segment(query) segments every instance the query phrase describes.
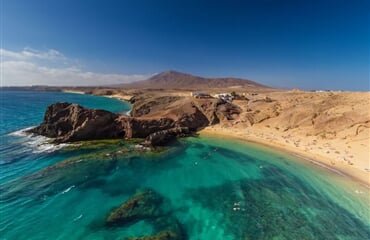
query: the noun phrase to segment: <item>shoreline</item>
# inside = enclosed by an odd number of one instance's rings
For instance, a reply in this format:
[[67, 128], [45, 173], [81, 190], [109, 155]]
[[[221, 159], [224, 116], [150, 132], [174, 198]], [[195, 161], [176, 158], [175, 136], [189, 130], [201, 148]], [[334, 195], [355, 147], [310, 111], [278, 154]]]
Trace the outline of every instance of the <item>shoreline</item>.
[[86, 94], [86, 93], [82, 91], [68, 90], [64, 90], [63, 88], [62, 92], [66, 93], [81, 94]]
[[122, 102], [124, 102], [130, 104], [131, 107], [130, 110], [125, 113], [127, 116], [131, 117], [132, 105], [130, 102], [130, 99], [133, 97], [129, 95], [113, 94], [115, 95], [94, 95], [96, 96], [100, 96], [109, 98], [113, 98], [118, 100]]
[[[201, 135], [210, 135], [240, 140], [253, 143], [264, 146], [270, 147], [309, 162], [336, 174], [350, 178], [350, 179], [360, 183], [370, 190], [370, 176], [369, 159], [367, 159], [365, 168], [363, 163], [366, 157], [364, 154], [359, 154], [354, 150], [349, 150], [355, 157], [351, 159], [346, 156], [335, 154], [334, 150], [341, 150], [343, 143], [341, 142], [334, 142], [328, 143], [317, 139], [313, 140], [315, 146], [311, 145], [310, 149], [301, 145], [312, 143], [312, 139], [308, 140], [302, 138], [302, 136], [291, 134], [286, 139], [282, 134], [271, 129], [249, 128], [240, 128], [238, 125], [227, 128], [218, 124], [218, 125], [209, 126], [198, 132]], [[94, 94], [92, 95], [114, 98], [118, 100], [128, 102], [133, 96], [129, 95], [125, 95], [117, 93], [112, 95], [100, 95]], [[81, 94], [87, 94], [83, 92], [66, 90], [66, 92]], [[319, 148], [321, 152], [312, 148]], [[326, 152], [330, 150], [330, 155]], [[323, 156], [323, 152], [327, 153]]]
[[115, 94], [111, 95], [95, 95], [97, 96], [101, 96], [109, 98], [114, 98], [119, 100], [124, 101], [129, 103], [130, 99], [134, 96], [129, 95]]
[[270, 139], [253, 137], [254, 136], [240, 135], [236, 134], [237, 130], [231, 128], [227, 129], [223, 129], [220, 125], [215, 125], [205, 128], [198, 132], [199, 135], [214, 137], [222, 137], [239, 140], [260, 145], [274, 149], [283, 152], [301, 159], [302, 161], [306, 161], [311, 163], [317, 166], [327, 170], [340, 176], [348, 178], [363, 185], [365, 188], [370, 189], [370, 184], [369, 173], [355, 168], [349, 168], [349, 166], [340, 166], [340, 167], [330, 164], [334, 160], [330, 158], [325, 158], [319, 155], [309, 152], [307, 152], [284, 145], [269, 141]]
[[[128, 95], [116, 94], [110, 95], [106, 95], [94, 94], [94, 93], [90, 95], [104, 97], [109, 98], [113, 98], [121, 101], [128, 102], [129, 104], [129, 100], [134, 96]], [[67, 93], [79, 94], [88, 95], [87, 93], [83, 91], [67, 90], [62, 90], [62, 92]]]

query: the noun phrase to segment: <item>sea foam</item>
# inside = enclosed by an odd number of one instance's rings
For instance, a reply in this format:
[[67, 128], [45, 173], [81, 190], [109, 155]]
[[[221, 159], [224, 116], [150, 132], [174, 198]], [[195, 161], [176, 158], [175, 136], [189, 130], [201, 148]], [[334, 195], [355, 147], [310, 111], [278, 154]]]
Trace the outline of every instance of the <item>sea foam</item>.
[[35, 127], [36, 126], [33, 126], [29, 127], [15, 131], [8, 134], [10, 136], [25, 137], [32, 135], [33, 134], [26, 132], [29, 130]]
[[29, 130], [35, 127], [33, 126], [34, 127], [29, 127], [19, 130], [13, 132], [8, 134], [10, 136], [18, 137], [23, 138], [24, 141], [21, 142], [21, 144], [31, 148], [33, 153], [50, 153], [60, 149], [66, 146], [68, 146], [68, 144], [57, 144], [51, 143], [52, 139], [44, 136], [36, 135], [32, 133], [26, 132]]
[[70, 192], [69, 191], [75, 187], [75, 185], [73, 185], [69, 187], [60, 193], [63, 194]]

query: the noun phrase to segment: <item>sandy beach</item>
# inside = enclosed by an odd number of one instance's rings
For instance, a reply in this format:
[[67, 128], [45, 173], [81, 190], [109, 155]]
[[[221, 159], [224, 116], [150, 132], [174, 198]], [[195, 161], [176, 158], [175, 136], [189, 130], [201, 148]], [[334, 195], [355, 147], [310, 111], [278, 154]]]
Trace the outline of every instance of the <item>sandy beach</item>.
[[70, 90], [63, 90], [65, 89], [61, 90], [66, 93], [82, 94], [86, 94], [85, 93], [84, 91]]
[[353, 179], [359, 181], [370, 189], [369, 151], [369, 137], [350, 141], [351, 148], [347, 148], [346, 142], [338, 140], [326, 141], [318, 139], [314, 137], [306, 138], [282, 133], [277, 131], [254, 128], [241, 129], [224, 127], [221, 125], [216, 125], [207, 127], [199, 132], [202, 135], [208, 135], [220, 137], [232, 138], [260, 144], [293, 154], [303, 159], [310, 161], [318, 165], [323, 164], [322, 166], [341, 175], [344, 175]]
[[130, 95], [118, 94], [115, 94], [111, 95], [102, 95], [105, 97], [111, 98], [115, 98], [122, 101], [128, 101], [134, 96]]

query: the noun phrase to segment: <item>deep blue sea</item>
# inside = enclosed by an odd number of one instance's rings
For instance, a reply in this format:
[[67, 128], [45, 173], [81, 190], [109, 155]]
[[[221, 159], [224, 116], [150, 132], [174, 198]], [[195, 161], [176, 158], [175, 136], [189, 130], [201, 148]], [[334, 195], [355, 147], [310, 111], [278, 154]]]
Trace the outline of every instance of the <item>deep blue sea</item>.
[[[74, 102], [90, 108], [99, 108], [123, 114], [130, 110], [130, 104], [109, 98], [60, 92], [20, 92], [2, 91], [0, 107], [1, 138], [0, 153], [0, 239], [28, 240], [45, 239], [121, 239], [154, 235], [175, 225], [182, 229], [182, 239], [202, 240], [231, 239], [253, 240], [258, 239], [334, 239], [359, 240], [370, 239], [370, 190], [356, 182], [293, 156], [250, 143], [203, 136], [183, 139], [160, 151], [141, 152], [135, 151], [134, 144], [123, 140], [101, 141], [55, 146], [48, 138], [26, 135], [22, 130], [41, 123], [46, 106], [58, 101]], [[161, 217], [151, 215], [126, 225], [108, 226], [105, 221], [110, 212], [138, 193], [147, 189], [157, 192], [165, 200], [158, 208], [164, 211]]]

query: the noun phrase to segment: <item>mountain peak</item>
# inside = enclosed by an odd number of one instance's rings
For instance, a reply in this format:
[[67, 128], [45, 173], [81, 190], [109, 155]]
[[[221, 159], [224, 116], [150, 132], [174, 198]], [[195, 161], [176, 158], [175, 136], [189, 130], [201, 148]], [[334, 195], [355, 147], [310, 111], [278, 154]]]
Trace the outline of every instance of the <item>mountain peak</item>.
[[185, 74], [180, 72], [178, 72], [180, 71], [170, 70], [166, 70], [168, 71], [164, 71], [159, 74]]
[[184, 76], [185, 75], [190, 76], [190, 74], [185, 73], [173, 70], [166, 70], [168, 71], [164, 71], [159, 73], [153, 76], [159, 75], [162, 76], [172, 75], [170, 76], [182, 76], [180, 75]]
[[155, 75], [146, 80], [137, 82], [130, 84], [126, 85], [126, 87], [135, 88], [167, 89], [204, 89], [221, 88], [238, 87], [242, 87], [250, 89], [259, 89], [270, 88], [270, 87], [260, 84], [250, 80], [245, 79], [233, 78], [206, 78], [176, 71], [174, 70], [168, 70], [163, 72], [162, 72]]

